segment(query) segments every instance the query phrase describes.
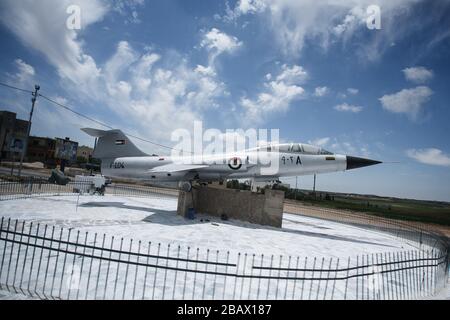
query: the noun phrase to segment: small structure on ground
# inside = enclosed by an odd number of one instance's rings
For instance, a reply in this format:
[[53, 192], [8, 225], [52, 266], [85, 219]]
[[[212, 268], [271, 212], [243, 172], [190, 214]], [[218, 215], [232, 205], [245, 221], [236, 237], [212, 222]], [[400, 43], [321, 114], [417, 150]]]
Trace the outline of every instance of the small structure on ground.
[[266, 189], [264, 194], [254, 193], [250, 191], [209, 187], [197, 187], [188, 192], [180, 191], [177, 210], [178, 214], [185, 217], [192, 212], [191, 208], [194, 208], [195, 212], [206, 214], [214, 216], [240, 220], [262, 225], [267, 225], [275, 227], [281, 227], [282, 222], [284, 195], [284, 191]]

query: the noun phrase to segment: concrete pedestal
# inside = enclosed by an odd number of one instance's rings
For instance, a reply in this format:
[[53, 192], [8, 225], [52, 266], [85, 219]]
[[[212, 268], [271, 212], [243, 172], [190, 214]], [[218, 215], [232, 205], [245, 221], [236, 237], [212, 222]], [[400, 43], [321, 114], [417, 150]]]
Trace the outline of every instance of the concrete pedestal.
[[185, 217], [189, 208], [194, 208], [196, 212], [219, 217], [225, 215], [229, 218], [240, 220], [262, 225], [267, 225], [277, 227], [281, 227], [283, 210], [284, 192], [277, 190], [265, 190], [265, 194], [260, 194], [242, 190], [226, 189], [210, 187], [198, 187], [189, 192], [180, 191], [179, 195], [177, 213]]

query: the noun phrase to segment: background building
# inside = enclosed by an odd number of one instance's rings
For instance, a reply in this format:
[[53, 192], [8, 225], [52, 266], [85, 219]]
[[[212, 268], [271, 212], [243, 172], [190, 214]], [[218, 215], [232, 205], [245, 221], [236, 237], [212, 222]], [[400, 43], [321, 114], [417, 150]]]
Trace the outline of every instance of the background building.
[[23, 149], [25, 139], [27, 132], [28, 121], [22, 120], [16, 118], [16, 113], [7, 111], [0, 111], [0, 160], [20, 160], [20, 155]]
[[89, 162], [90, 158], [91, 157], [93, 152], [93, 148], [83, 145], [84, 146], [79, 146], [77, 152], [77, 162]]
[[40, 137], [30, 136], [27, 151], [26, 157], [25, 158], [27, 162], [41, 162], [47, 167], [53, 167], [56, 165], [55, 150], [56, 144], [56, 140], [51, 138], [45, 137]]

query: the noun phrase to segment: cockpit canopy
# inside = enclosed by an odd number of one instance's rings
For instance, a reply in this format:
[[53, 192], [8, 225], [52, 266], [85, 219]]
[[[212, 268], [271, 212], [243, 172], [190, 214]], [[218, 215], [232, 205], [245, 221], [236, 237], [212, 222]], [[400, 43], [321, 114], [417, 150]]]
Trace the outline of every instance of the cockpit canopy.
[[278, 150], [278, 152], [295, 153], [307, 154], [318, 155], [329, 155], [334, 154], [320, 147], [302, 143], [285, 143], [287, 144], [267, 145], [259, 147], [258, 146], [255, 150], [265, 151], [269, 152]]

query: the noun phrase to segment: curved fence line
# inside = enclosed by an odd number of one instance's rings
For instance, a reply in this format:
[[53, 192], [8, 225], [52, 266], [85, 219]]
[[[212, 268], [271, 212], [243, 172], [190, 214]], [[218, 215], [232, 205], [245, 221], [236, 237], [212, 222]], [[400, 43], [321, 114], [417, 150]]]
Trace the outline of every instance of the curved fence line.
[[[401, 222], [372, 216], [366, 217], [352, 213], [325, 211], [303, 215], [370, 228], [383, 232], [388, 232], [402, 239], [418, 242], [418, 250], [366, 254], [344, 259], [335, 258], [299, 257], [241, 253], [233, 254], [223, 251], [157, 244], [112, 237], [30, 222], [2, 218], [0, 224], [0, 287], [12, 291], [46, 299], [417, 299], [431, 296], [439, 292], [447, 283], [449, 260], [448, 241], [437, 233]], [[16, 186], [0, 184], [0, 199], [14, 199], [45, 195], [52, 185], [31, 183]], [[106, 193], [127, 196], [167, 197], [166, 190], [147, 186], [114, 185], [107, 188]], [[72, 184], [58, 190], [57, 194], [74, 194]], [[14, 194], [14, 190], [27, 190], [28, 193]]]

